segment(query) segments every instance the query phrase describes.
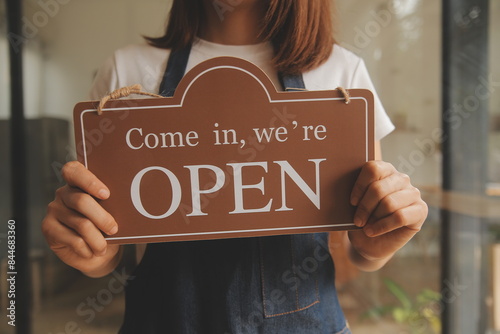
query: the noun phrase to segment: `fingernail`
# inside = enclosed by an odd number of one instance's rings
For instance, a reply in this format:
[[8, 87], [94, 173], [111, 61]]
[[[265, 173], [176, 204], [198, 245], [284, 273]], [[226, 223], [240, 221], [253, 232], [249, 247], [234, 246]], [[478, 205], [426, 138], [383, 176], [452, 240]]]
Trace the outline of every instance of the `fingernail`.
[[98, 194], [99, 194], [100, 198], [107, 199], [110, 195], [110, 194], [109, 190], [105, 189], [101, 189]]
[[352, 197], [351, 200], [351, 205], [356, 206], [357, 206], [359, 199], [356, 197]]
[[354, 220], [354, 224], [359, 227], [362, 227], [362, 221], [359, 217], [355, 217]]
[[113, 235], [117, 233], [118, 231], [118, 226], [115, 226], [110, 230], [109, 235]]
[[364, 230], [364, 231], [366, 235], [372, 237], [370, 236], [374, 236], [375, 233], [372, 227], [366, 227]]

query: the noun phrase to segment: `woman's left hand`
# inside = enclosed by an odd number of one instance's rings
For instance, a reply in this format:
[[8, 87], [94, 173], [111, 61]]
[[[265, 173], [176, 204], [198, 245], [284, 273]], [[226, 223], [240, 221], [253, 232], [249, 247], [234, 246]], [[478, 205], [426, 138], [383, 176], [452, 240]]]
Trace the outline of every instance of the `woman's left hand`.
[[348, 235], [354, 250], [365, 259], [369, 261], [382, 261], [389, 258], [409, 241], [421, 228], [427, 216], [428, 208], [426, 204], [421, 198], [420, 191], [411, 184], [409, 176], [397, 171], [392, 164], [381, 161], [370, 161], [365, 164], [356, 182], [351, 195], [351, 204], [357, 207], [354, 220], [355, 224], [363, 230], [350, 231]]

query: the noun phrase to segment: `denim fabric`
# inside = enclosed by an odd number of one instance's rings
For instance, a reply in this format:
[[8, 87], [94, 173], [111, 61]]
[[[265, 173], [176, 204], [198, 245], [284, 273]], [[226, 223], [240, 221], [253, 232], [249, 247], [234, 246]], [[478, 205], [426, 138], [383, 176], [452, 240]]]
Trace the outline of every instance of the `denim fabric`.
[[302, 75], [287, 75], [280, 73], [279, 74], [279, 79], [281, 84], [285, 91], [302, 91], [306, 90]]
[[[126, 306], [124, 320], [120, 333], [125, 334], [187, 333], [230, 334], [285, 333], [289, 334], [320, 333], [350, 333], [338, 301], [334, 281], [334, 265], [328, 249], [328, 234], [316, 234], [203, 241], [149, 244], [143, 259], [133, 274], [126, 288]], [[185, 71], [190, 48], [186, 48], [180, 52], [172, 53], [168, 63], [177, 65], [167, 68], [160, 90], [171, 96]], [[302, 76], [279, 76], [285, 90], [305, 90]]]
[[334, 282], [334, 266], [328, 251], [327, 234], [302, 235], [171, 243], [149, 244], [143, 259], [126, 288], [126, 303], [125, 320], [121, 330], [122, 334], [135, 333], [216, 333], [225, 334], [248, 333], [348, 333], [342, 311], [338, 303]]
[[159, 94], [164, 96], [171, 97], [173, 96], [178, 85], [184, 75], [188, 62], [191, 49], [191, 45], [190, 45], [178, 50], [172, 51], [171, 55], [167, 63], [167, 67], [160, 85], [160, 90]]

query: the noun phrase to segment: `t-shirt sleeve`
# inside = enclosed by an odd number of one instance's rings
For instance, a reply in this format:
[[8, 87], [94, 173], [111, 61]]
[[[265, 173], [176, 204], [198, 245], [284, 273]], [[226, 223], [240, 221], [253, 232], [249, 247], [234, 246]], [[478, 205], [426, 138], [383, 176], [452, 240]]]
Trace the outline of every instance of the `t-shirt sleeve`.
[[118, 85], [118, 75], [117, 73], [115, 56], [113, 55], [106, 60], [99, 69], [95, 77], [92, 85], [90, 91], [89, 95], [90, 99], [95, 100], [99, 100], [111, 92], [119, 88]]
[[374, 97], [375, 123], [375, 137], [377, 141], [383, 138], [393, 131], [395, 127], [388, 116], [384, 108], [376, 91], [365, 64], [363, 60], [360, 59], [359, 63], [353, 75], [352, 81], [350, 87], [355, 88], [369, 89], [373, 93]]

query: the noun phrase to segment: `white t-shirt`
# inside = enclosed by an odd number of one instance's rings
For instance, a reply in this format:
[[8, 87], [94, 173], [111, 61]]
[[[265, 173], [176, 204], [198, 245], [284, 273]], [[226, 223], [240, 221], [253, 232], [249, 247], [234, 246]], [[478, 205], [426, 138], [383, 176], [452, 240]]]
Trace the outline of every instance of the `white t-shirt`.
[[[170, 52], [169, 50], [156, 48], [145, 44], [139, 45], [131, 45], [115, 51], [114, 55], [107, 60], [99, 70], [90, 93], [90, 98], [96, 100], [119, 88], [140, 83], [145, 91], [153, 93], [158, 93]], [[363, 60], [349, 51], [335, 44], [329, 59], [319, 67], [307, 72], [303, 73], [304, 82], [307, 90], [333, 90], [340, 86], [351, 89], [362, 88], [371, 90], [375, 98], [375, 132], [376, 140], [380, 140], [391, 132], [395, 128], [386, 113], [375, 90]], [[281, 89], [277, 73], [272, 64], [273, 49], [270, 43], [240, 46], [215, 44], [198, 38], [193, 44], [186, 71], [188, 71], [201, 62], [215, 57], [226, 56], [238, 57], [251, 62], [260, 67], [271, 79], [277, 88]]]

